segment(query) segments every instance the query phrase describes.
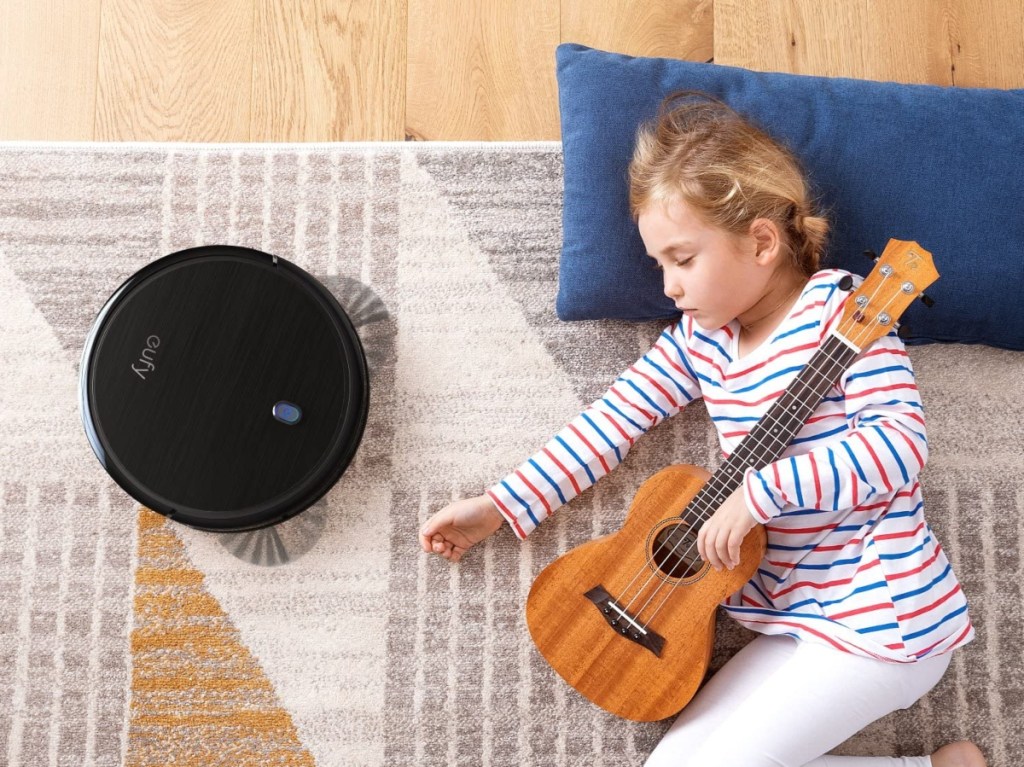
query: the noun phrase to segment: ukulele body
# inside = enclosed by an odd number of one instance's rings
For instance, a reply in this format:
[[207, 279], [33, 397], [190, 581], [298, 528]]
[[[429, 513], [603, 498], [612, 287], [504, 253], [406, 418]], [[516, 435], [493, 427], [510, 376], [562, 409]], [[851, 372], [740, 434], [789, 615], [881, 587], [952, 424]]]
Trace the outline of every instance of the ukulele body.
[[[677, 464], [663, 468], [639, 487], [620, 531], [585, 543], [555, 560], [535, 579], [527, 600], [526, 617], [531, 636], [541, 654], [564, 680], [590, 701], [613, 714], [635, 721], [655, 721], [677, 713], [693, 698], [704, 677], [713, 649], [717, 605], [752, 578], [766, 551], [766, 534], [762, 524], [750, 529], [741, 546], [740, 563], [732, 570], [717, 571], [696, 555], [696, 531], [690, 533], [687, 521], [671, 510], [684, 509], [711, 475], [706, 470], [692, 465]], [[657, 559], [672, 549], [691, 552], [692, 562]]]

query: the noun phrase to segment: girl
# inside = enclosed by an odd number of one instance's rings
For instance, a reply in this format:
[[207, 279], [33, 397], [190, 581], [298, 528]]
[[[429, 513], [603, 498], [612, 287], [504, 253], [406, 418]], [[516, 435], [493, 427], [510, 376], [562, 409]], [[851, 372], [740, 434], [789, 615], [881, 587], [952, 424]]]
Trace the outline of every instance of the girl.
[[[769, 548], [754, 577], [722, 605], [735, 620], [760, 634], [708, 680], [676, 720], [647, 761], [648, 767], [862, 766], [913, 765], [984, 767], [985, 759], [973, 743], [959, 741], [919, 758], [822, 756], [882, 715], [911, 706], [942, 678], [954, 649], [974, 639], [965, 597], [923, 513], [918, 475], [927, 457], [923, 412], [909, 358], [895, 331], [867, 347], [838, 381], [779, 460], [758, 470], [748, 469], [741, 485], [698, 532], [698, 553], [716, 569], [737, 565], [741, 540], [754, 525], [765, 524]], [[420, 529], [421, 548], [457, 563], [469, 548], [507, 522], [519, 538], [620, 463], [636, 438], [702, 396], [726, 455], [736, 448], [837, 324], [849, 293], [838, 286], [847, 271], [818, 268], [829, 224], [812, 209], [806, 180], [795, 156], [723, 103], [705, 94], [683, 92], [667, 97], [654, 121], [641, 127], [629, 171], [630, 208], [654, 267], [664, 271], [664, 291], [682, 313], [643, 357], [532, 457], [481, 496], [455, 502], [432, 516]]]

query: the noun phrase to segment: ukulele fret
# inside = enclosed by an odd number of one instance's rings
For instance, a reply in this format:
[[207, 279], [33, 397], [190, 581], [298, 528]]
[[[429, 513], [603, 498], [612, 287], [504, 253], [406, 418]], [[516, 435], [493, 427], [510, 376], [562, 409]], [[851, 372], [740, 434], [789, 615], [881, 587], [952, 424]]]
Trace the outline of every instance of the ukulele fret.
[[848, 346], [841, 336], [833, 332], [825, 340], [814, 356], [792, 381], [790, 385], [691, 501], [680, 517], [692, 520], [691, 510], [700, 522], [709, 518], [725, 499], [741, 485], [747, 468], [760, 469], [779, 458], [815, 410], [831, 387], [849, 367], [859, 352], [858, 348]]

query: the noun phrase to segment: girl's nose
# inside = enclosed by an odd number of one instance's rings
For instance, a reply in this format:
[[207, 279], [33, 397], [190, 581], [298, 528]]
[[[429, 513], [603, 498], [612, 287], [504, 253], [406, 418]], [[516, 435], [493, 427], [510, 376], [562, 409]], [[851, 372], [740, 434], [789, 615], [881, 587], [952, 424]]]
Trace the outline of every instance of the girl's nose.
[[666, 278], [664, 285], [664, 294], [673, 301], [677, 301], [682, 294], [681, 290], [677, 283]]

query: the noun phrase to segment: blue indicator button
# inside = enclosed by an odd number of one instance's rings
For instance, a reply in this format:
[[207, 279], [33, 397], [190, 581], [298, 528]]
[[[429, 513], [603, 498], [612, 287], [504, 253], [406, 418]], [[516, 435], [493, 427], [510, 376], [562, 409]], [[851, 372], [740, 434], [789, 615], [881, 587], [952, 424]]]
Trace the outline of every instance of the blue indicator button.
[[296, 405], [284, 401], [280, 401], [273, 406], [272, 412], [274, 417], [278, 420], [288, 425], [294, 425], [300, 421], [302, 414], [301, 409]]

